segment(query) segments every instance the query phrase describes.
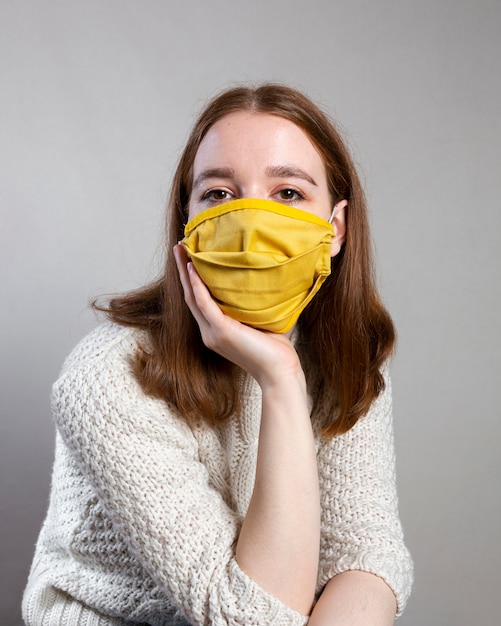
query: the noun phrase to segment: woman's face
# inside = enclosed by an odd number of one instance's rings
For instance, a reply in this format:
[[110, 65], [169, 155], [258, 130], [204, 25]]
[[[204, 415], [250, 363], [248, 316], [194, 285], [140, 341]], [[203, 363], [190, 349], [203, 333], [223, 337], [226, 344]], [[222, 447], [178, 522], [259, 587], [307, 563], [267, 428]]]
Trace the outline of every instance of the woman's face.
[[193, 165], [193, 181], [188, 208], [190, 219], [199, 213], [213, 206], [238, 198], [257, 198], [277, 201], [313, 213], [326, 220], [331, 216], [332, 208], [324, 162], [305, 132], [289, 120], [271, 114], [241, 111], [224, 116], [210, 128], [199, 146]]

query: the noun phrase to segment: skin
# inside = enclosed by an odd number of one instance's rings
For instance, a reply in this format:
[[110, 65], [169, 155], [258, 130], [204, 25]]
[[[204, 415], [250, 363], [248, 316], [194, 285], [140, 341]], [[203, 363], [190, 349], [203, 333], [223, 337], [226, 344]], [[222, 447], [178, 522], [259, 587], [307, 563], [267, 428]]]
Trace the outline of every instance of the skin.
[[[319, 558], [320, 524], [320, 501], [315, 447], [308, 407], [305, 379], [298, 356], [288, 336], [255, 330], [223, 315], [187, 257], [183, 247], [179, 244], [174, 250], [186, 302], [197, 322], [205, 345], [239, 366], [255, 378], [262, 390], [262, 410], [255, 485], [248, 511], [237, 543], [236, 558], [241, 568], [262, 587], [292, 608], [310, 617], [310, 626], [345, 626], [356, 625], [386, 626], [394, 622], [395, 604], [393, 593], [381, 579], [363, 572], [348, 572], [338, 575], [329, 582], [314, 609], [313, 605]], [[290, 121], [273, 115], [241, 111], [228, 115], [214, 124], [201, 142], [193, 166], [193, 187], [188, 208], [190, 218], [211, 207], [230, 200], [249, 197], [273, 200], [289, 204], [328, 220], [333, 209], [323, 160], [305, 133]], [[332, 257], [339, 252], [345, 237], [345, 211], [348, 203], [344, 200], [338, 203], [333, 223], [336, 232], [331, 251]]]

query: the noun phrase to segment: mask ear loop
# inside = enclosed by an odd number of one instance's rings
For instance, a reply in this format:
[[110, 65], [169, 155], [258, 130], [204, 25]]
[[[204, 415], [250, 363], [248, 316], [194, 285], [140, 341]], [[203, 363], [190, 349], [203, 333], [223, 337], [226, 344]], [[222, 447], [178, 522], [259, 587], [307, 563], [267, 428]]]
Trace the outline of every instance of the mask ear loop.
[[[328, 222], [333, 226], [332, 222], [336, 214], [337, 204], [335, 204], [330, 217], [329, 216]], [[336, 235], [336, 230], [334, 227], [334, 238]]]

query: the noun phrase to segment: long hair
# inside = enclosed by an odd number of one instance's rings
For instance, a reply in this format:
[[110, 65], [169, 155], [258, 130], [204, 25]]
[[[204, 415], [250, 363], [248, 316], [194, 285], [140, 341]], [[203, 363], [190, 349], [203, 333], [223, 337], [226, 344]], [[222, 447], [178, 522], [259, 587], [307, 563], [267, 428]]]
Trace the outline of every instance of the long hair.
[[202, 421], [214, 426], [223, 423], [240, 409], [241, 399], [238, 368], [204, 346], [197, 325], [186, 305], [172, 250], [175, 244], [183, 238], [191, 189], [194, 159], [203, 138], [215, 122], [233, 112], [246, 111], [276, 115], [291, 121], [306, 133], [324, 160], [329, 188], [333, 203], [347, 198], [346, 240], [340, 252], [332, 260], [332, 272], [318, 293], [299, 318], [297, 348], [304, 366], [310, 391], [314, 400], [313, 414], [321, 415], [321, 432], [327, 438], [346, 432], [368, 411], [371, 404], [385, 386], [381, 369], [393, 348], [395, 337], [392, 321], [379, 299], [375, 285], [369, 229], [364, 194], [354, 164], [335, 124], [303, 94], [287, 86], [267, 83], [256, 88], [238, 87], [227, 90], [212, 100], [197, 119], [179, 162], [173, 179], [168, 206], [167, 249], [164, 275], [156, 282], [126, 295], [113, 298], [105, 308], [94, 305], [116, 323], [146, 329], [149, 335], [148, 347], [143, 346], [135, 358], [135, 373], [145, 393], [164, 398], [191, 424]]

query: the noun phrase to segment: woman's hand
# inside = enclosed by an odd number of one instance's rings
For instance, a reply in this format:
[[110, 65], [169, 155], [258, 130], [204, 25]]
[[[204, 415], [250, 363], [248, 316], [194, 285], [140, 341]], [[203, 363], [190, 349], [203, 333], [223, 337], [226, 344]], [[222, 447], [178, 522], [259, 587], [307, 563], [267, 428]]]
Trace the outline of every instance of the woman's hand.
[[291, 375], [299, 380], [304, 379], [298, 356], [287, 335], [257, 330], [241, 323], [224, 314], [214, 300], [189, 259], [183, 245], [179, 244], [174, 247], [174, 253], [186, 302], [199, 326], [203, 342], [209, 348], [239, 366], [255, 378], [262, 388], [275, 384], [278, 378], [282, 381]]

